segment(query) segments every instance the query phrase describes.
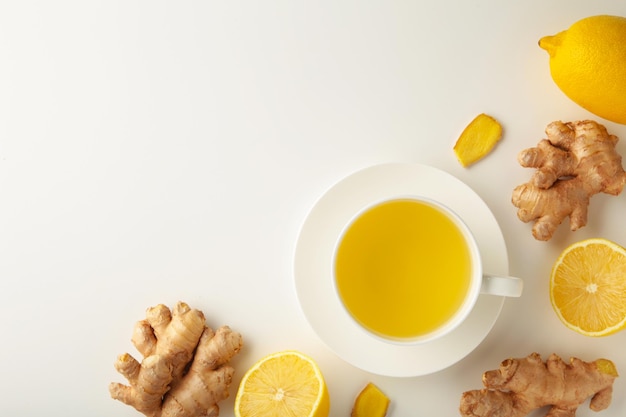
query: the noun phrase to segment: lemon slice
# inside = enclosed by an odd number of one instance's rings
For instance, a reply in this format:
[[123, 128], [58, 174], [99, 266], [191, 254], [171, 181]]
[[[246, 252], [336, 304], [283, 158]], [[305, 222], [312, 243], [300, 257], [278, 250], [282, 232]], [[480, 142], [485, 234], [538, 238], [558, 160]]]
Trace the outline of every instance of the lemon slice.
[[372, 383], [368, 383], [362, 391], [358, 395], [355, 401], [351, 415], [351, 417], [385, 417], [390, 403], [390, 399], [375, 385]]
[[317, 364], [309, 357], [297, 351], [283, 351], [268, 355], [260, 360], [247, 371], [241, 382], [236, 396], [234, 409], [236, 417], [328, 417], [330, 404], [328, 391], [322, 374]]
[[588, 336], [606, 336], [626, 328], [626, 250], [614, 242], [600, 238], [579, 241], [566, 248], [557, 260], [551, 272], [550, 289], [550, 297], [552, 305], [559, 318], [568, 328]]
[[480, 160], [490, 153], [502, 136], [502, 128], [499, 122], [495, 119], [487, 114], [481, 113], [473, 119], [460, 135], [454, 146], [453, 150], [458, 160], [463, 167], [467, 167]]

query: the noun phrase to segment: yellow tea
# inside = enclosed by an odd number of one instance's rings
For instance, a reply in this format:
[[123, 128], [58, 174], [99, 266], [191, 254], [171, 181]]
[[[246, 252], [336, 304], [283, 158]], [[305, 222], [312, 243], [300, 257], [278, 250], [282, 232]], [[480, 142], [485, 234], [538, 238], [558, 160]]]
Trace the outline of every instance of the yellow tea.
[[472, 271], [471, 253], [462, 232], [448, 216], [437, 207], [422, 201], [410, 199], [397, 199], [382, 203], [366, 210], [349, 225], [337, 247], [334, 266], [337, 290], [347, 310], [360, 324], [371, 331], [384, 337], [399, 339], [413, 338], [430, 333], [446, 323], [459, 309], [469, 291]]

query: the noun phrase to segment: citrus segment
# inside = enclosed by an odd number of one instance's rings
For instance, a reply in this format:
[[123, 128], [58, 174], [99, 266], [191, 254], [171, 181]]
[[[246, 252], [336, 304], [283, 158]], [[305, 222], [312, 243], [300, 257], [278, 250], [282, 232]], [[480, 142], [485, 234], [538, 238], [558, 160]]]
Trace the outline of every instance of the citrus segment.
[[327, 417], [329, 413], [329, 395], [321, 371], [315, 362], [309, 357], [297, 351], [284, 351], [271, 354], [263, 358], [250, 368], [241, 381], [235, 401], [235, 416], [240, 417]]
[[607, 239], [595, 238], [577, 242], [566, 248], [557, 260], [551, 272], [550, 289], [550, 297], [552, 305], [559, 318], [568, 328], [588, 336], [605, 336], [626, 328], [626, 249]]

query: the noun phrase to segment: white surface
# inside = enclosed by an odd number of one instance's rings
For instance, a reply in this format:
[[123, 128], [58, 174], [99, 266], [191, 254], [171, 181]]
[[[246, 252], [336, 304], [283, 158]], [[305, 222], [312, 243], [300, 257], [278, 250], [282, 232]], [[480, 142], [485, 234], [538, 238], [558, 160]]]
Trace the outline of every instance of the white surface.
[[[529, 226], [518, 221], [510, 199], [512, 188], [530, 179], [531, 171], [517, 166], [516, 153], [542, 140], [544, 127], [553, 120], [597, 119], [567, 99], [550, 80], [547, 54], [536, 46], [541, 36], [558, 32], [582, 17], [603, 13], [626, 15], [626, 3], [612, 0], [496, 1], [242, 1], [29, 1], [0, 4], [0, 295], [3, 371], [0, 383], [1, 415], [138, 416], [138, 412], [108, 398], [107, 383], [122, 380], [111, 366], [117, 354], [134, 351], [129, 341], [134, 321], [141, 319], [147, 306], [184, 300], [205, 312], [211, 325], [228, 324], [244, 334], [246, 347], [236, 361], [235, 387], [246, 368], [266, 353], [296, 348], [316, 358], [332, 392], [332, 416], [347, 416], [355, 395], [370, 380], [392, 397], [391, 417], [456, 415], [461, 392], [481, 387], [481, 374], [509, 356], [524, 356], [534, 351], [591, 359], [608, 356], [626, 374], [626, 332], [597, 340], [578, 335], [561, 324], [550, 307], [547, 288], [550, 266], [567, 243], [598, 235], [626, 245], [626, 197], [596, 196], [591, 201], [589, 226], [572, 234], [564, 224], [550, 242], [534, 241]], [[358, 169], [386, 162], [420, 162], [439, 167], [462, 179], [483, 198], [500, 224], [508, 248], [510, 273], [526, 279], [523, 297], [507, 301], [491, 333], [468, 357], [441, 372], [417, 378], [381, 377], [356, 369], [329, 350], [308, 324], [298, 306], [293, 277], [294, 248], [300, 227], [315, 202], [331, 185]], [[481, 111], [500, 119], [506, 134], [490, 156], [467, 170], [459, 166], [451, 149], [466, 124]], [[626, 411], [626, 380], [622, 377], [616, 381], [612, 407], [597, 415], [583, 405], [577, 416], [621, 417]], [[626, 155], [626, 126], [604, 122], [610, 132], [622, 138], [618, 150]], [[233, 396], [222, 404], [222, 416], [232, 416]]]
[[434, 200], [455, 212], [475, 238], [484, 269], [503, 276], [508, 275], [508, 257], [505, 243], [498, 223], [482, 199], [466, 185], [446, 172], [421, 164], [390, 163], [377, 165], [360, 170], [341, 180], [323, 195], [306, 218], [297, 242], [294, 265], [296, 290], [301, 307], [309, 322], [323, 341], [343, 359], [361, 369], [380, 375], [400, 377], [420, 376], [442, 370], [465, 357], [486, 337], [498, 317], [504, 302], [504, 297], [479, 294], [470, 312], [464, 313], [465, 321], [450, 333], [428, 343], [412, 344], [391, 344], [369, 334], [352, 319], [342, 305], [333, 282], [332, 268], [335, 247], [342, 232], [358, 213], [377, 202], [404, 197], [416, 197]]

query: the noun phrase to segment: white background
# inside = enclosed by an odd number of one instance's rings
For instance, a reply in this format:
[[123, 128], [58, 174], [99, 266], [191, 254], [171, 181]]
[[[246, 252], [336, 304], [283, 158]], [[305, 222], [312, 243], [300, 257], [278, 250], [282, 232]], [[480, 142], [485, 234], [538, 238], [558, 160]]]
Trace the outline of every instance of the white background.
[[[517, 153], [544, 138], [544, 127], [553, 120], [597, 119], [622, 140], [617, 149], [626, 155], [626, 127], [598, 119], [566, 98], [550, 79], [547, 54], [536, 45], [539, 37], [563, 30], [576, 20], [593, 14], [626, 14], [626, 3], [614, 1], [349, 1], [28, 1], [0, 4], [0, 298], [0, 415], [137, 416], [136, 410], [108, 398], [108, 383], [123, 380], [112, 367], [117, 354], [134, 351], [129, 341], [134, 324], [149, 306], [183, 300], [205, 312], [210, 326], [227, 324], [244, 335], [245, 348], [233, 362], [237, 370], [229, 399], [221, 403], [221, 416], [232, 416], [234, 394], [244, 371], [262, 356], [283, 349], [298, 349], [314, 357], [325, 375], [331, 395], [331, 416], [348, 416], [355, 394], [371, 380], [393, 399], [389, 417], [457, 415], [461, 392], [481, 387], [481, 372], [497, 367], [501, 360], [536, 352], [590, 360], [607, 356], [626, 376], [625, 333], [593, 340], [566, 329], [552, 311], [547, 293], [550, 267], [567, 244], [589, 237], [605, 237], [626, 245], [626, 198], [602, 195], [592, 198], [589, 226], [572, 234], [565, 223], [550, 242], [536, 242], [510, 202], [512, 188], [528, 180], [533, 172], [516, 164]], [[444, 169], [467, 183], [487, 202], [500, 224], [508, 246], [510, 273], [526, 279], [523, 298], [507, 301], [495, 326], [483, 343], [462, 361], [436, 374], [412, 378], [392, 378], [365, 373], [342, 361], [316, 336], [299, 308], [294, 288], [293, 255], [300, 226], [319, 197], [337, 181], [362, 168], [385, 162], [420, 162]], [[492, 154], [468, 170], [459, 165], [451, 149], [463, 128], [481, 111], [493, 115], [503, 124], [505, 135]], [[612, 407], [598, 415], [617, 417], [626, 413], [626, 379], [617, 379]], [[585, 403], [577, 415], [594, 416]]]

